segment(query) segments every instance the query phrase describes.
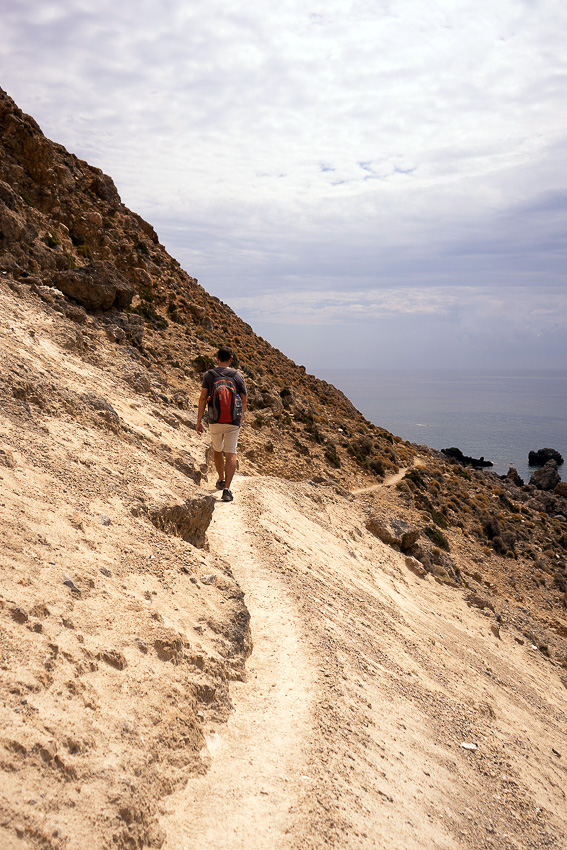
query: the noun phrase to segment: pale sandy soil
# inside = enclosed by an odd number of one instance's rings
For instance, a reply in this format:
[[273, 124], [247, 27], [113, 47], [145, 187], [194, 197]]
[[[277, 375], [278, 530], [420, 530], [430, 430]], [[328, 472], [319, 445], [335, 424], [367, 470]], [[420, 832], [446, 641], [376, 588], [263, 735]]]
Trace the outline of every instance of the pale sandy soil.
[[168, 834], [167, 850], [210, 846], [223, 850], [246, 847], [256, 850], [334, 846], [349, 848], [531, 848], [567, 846], [565, 690], [555, 670], [532, 647], [516, 643], [514, 631], [502, 628], [500, 640], [490, 630], [495, 621], [465, 603], [464, 592], [409, 573], [402, 557], [363, 531], [364, 506], [321, 487], [262, 478], [241, 478], [235, 486], [236, 501], [217, 510], [209, 539], [230, 560], [251, 611], [254, 650], [249, 660], [249, 682], [234, 689], [235, 711], [226, 728], [212, 730], [211, 770], [171, 799], [162, 823]]
[[[530, 644], [500, 598], [493, 600], [503, 616], [467, 604], [467, 590], [411, 573], [403, 556], [366, 531], [370, 510], [402, 511], [395, 486], [372, 488], [355, 496], [336, 486], [258, 476], [245, 462], [234, 486], [235, 502], [216, 505], [204, 550], [154, 527], [139, 506], [176, 504], [215, 492], [205, 479], [200, 488], [174, 464], [179, 457], [193, 469], [205, 468], [206, 440], [195, 435], [193, 410], [161, 404], [156, 395], [131, 389], [142, 365], [90, 326], [82, 329], [0, 286], [2, 397], [0, 408], [0, 569], [0, 848], [8, 850], [105, 850], [137, 847], [173, 850], [315, 850], [319, 848], [422, 850], [567, 848], [567, 694], [561, 667]], [[120, 427], [101, 419], [84, 394], [95, 394], [113, 407]], [[453, 550], [463, 570], [478, 567], [479, 551]], [[252, 650], [243, 669], [248, 646], [242, 593], [251, 618]], [[164, 389], [156, 370], [149, 375], [156, 391]]]

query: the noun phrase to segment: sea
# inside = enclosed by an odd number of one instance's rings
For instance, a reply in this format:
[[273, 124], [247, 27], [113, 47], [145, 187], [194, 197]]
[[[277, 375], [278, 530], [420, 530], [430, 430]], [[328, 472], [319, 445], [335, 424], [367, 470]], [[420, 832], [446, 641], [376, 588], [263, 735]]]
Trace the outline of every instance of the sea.
[[558, 470], [563, 480], [567, 480], [567, 370], [523, 371], [517, 370], [482, 371], [464, 370], [428, 370], [318, 369], [316, 375], [341, 389], [363, 415], [370, 421], [407, 441], [437, 449], [457, 447], [466, 455], [493, 461], [492, 471], [504, 476], [510, 467], [515, 467], [526, 483], [535, 469], [528, 465], [528, 451], [547, 447], [558, 450], [566, 461]]

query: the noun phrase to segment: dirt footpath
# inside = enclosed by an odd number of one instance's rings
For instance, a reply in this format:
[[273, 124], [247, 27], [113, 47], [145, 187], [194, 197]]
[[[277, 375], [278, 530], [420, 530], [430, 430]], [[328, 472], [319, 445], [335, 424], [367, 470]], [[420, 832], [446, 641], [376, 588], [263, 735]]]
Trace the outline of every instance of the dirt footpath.
[[237, 501], [229, 505], [219, 501], [209, 536], [211, 548], [230, 562], [246, 595], [247, 605], [254, 623], [253, 653], [247, 666], [247, 682], [233, 685], [231, 691], [235, 709], [226, 726], [212, 725], [206, 737], [210, 767], [208, 774], [191, 779], [187, 787], [168, 800], [162, 825], [168, 835], [165, 850], [199, 850], [204, 847], [249, 849], [284, 846], [286, 837], [292, 827], [298, 798], [306, 793], [306, 749], [312, 736], [313, 684], [314, 677], [309, 655], [302, 641], [302, 625], [293, 599], [270, 562], [265, 562], [257, 533], [259, 513], [254, 501], [253, 488], [240, 481]]
[[232, 685], [235, 710], [226, 728], [212, 727], [208, 736], [210, 771], [170, 798], [161, 824], [168, 835], [166, 850], [212, 846], [217, 850], [291, 848], [457, 848], [497, 847], [506, 850], [567, 846], [565, 689], [555, 669], [536, 650], [516, 642], [514, 632], [503, 627], [500, 639], [493, 633], [491, 617], [466, 604], [463, 591], [408, 572], [402, 556], [372, 537], [364, 528], [364, 504], [324, 486], [258, 478], [240, 478], [232, 505], [218, 504], [210, 533], [211, 546], [229, 560], [250, 609], [254, 648], [248, 663], [248, 682]]

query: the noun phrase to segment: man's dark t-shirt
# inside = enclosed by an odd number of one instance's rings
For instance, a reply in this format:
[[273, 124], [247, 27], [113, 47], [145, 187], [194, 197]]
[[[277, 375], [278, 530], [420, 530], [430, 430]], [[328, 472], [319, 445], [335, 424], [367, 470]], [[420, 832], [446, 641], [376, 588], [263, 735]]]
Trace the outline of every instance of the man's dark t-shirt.
[[[208, 408], [211, 413], [211, 397], [215, 380], [220, 376], [226, 376], [231, 378], [234, 382], [239, 396], [246, 396], [247, 392], [244, 378], [242, 374], [236, 370], [229, 367], [223, 367], [219, 366], [207, 371], [203, 377], [202, 388], [208, 389], [209, 399]], [[241, 405], [237, 403], [236, 412], [237, 410], [237, 417], [231, 424], [240, 426], [241, 422], [241, 415], [242, 409]]]

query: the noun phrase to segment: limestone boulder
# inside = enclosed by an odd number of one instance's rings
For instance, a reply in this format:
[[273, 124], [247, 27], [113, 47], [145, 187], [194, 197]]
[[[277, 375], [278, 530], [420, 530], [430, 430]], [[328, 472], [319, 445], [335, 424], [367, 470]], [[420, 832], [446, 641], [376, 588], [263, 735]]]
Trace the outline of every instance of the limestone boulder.
[[373, 534], [385, 543], [403, 552], [409, 552], [417, 541], [420, 535], [420, 530], [405, 521], [393, 516], [387, 517], [383, 517], [375, 514], [370, 516], [366, 523], [366, 528]]
[[130, 305], [135, 291], [131, 284], [118, 276], [112, 267], [103, 263], [93, 263], [85, 267], [55, 273], [52, 278], [52, 284], [69, 297], [76, 301], [88, 310], [108, 310], [114, 307], [120, 311]]

